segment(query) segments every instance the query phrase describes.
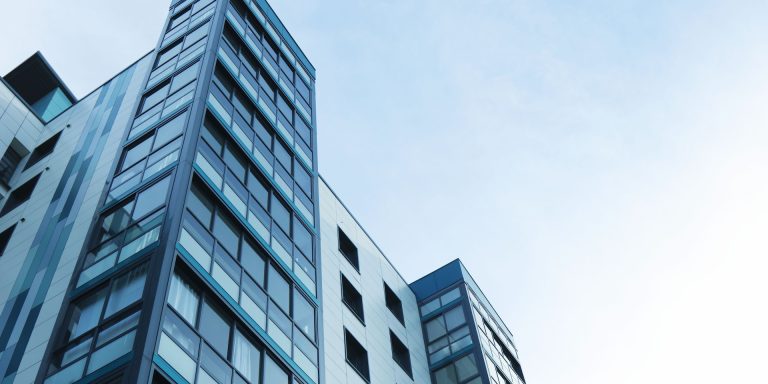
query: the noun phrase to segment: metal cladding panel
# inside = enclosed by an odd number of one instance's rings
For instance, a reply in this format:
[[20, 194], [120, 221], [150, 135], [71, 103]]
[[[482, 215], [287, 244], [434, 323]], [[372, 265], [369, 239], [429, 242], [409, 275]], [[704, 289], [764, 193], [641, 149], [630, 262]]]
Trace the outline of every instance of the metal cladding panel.
[[15, 184], [40, 174], [38, 183], [29, 201], [0, 219], [0, 227], [15, 222], [19, 223], [9, 245], [10, 254], [0, 260], [3, 271], [14, 270], [16, 279], [8, 282], [2, 288], [4, 303], [0, 318], [0, 348], [3, 352], [0, 358], [0, 375], [5, 383], [29, 383], [34, 381], [74, 268], [106, 181], [137, 99], [139, 88], [149, 66], [149, 59], [145, 57], [121, 73], [49, 123], [36, 135], [34, 143], [39, 144], [60, 131], [61, 136], [53, 152], [39, 163], [21, 172]]

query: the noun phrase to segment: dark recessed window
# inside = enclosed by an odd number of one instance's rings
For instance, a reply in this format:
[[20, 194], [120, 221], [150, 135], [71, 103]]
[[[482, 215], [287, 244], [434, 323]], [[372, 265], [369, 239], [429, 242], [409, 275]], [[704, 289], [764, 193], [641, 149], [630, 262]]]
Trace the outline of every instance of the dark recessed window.
[[384, 285], [386, 306], [391, 312], [400, 322], [402, 324], [404, 324], [404, 317], [402, 305], [402, 302], [392, 289], [385, 283]]
[[363, 346], [352, 336], [352, 334], [345, 329], [345, 341], [346, 361], [366, 382], [370, 382], [370, 378], [367, 352]]
[[357, 247], [354, 244], [344, 232], [339, 228], [338, 233], [339, 250], [354, 267], [359, 271], [359, 263]]
[[34, 149], [30, 157], [25, 166], [25, 170], [26, 169], [36, 164], [54, 151], [56, 145], [60, 137], [61, 131], [44, 142]]
[[2, 232], [0, 232], [0, 256], [2, 256], [3, 255], [12, 235], [15, 228], [15, 223], [14, 225], [8, 228]]
[[363, 300], [361, 295], [358, 290], [354, 287], [344, 275], [341, 275], [342, 302], [357, 316], [360, 321], [364, 323], [364, 319]]
[[392, 353], [392, 357], [395, 362], [412, 378], [412, 373], [410, 355], [409, 351], [405, 344], [390, 330], [390, 337]]
[[11, 211], [26, 202], [30, 197], [39, 179], [40, 175], [36, 176], [17, 188], [10, 193], [6, 203], [0, 213], [1, 216]]
[[0, 184], [4, 185], [7, 188], [12, 177], [21, 160], [29, 151], [22, 150], [24, 147], [15, 137], [6, 150], [2, 158], [0, 158]]

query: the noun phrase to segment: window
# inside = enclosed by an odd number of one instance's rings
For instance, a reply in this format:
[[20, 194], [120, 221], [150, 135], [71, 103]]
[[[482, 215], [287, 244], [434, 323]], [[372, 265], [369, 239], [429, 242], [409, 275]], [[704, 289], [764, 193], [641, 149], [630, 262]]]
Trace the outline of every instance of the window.
[[268, 292], [270, 296], [285, 312], [289, 312], [290, 296], [290, 285], [284, 276], [276, 269], [274, 265], [270, 265], [268, 284]]
[[276, 384], [289, 384], [289, 379], [288, 375], [283, 368], [280, 367], [269, 355], [265, 355], [264, 364], [264, 378], [263, 383]]
[[195, 327], [196, 324], [197, 310], [200, 298], [198, 293], [193, 289], [191, 285], [181, 278], [176, 274], [174, 274], [170, 285], [168, 303], [188, 322]]
[[453, 363], [446, 366], [435, 372], [435, 382], [440, 383], [452, 384], [465, 383], [466, 381], [479, 373], [474, 355], [475, 354], [470, 354], [465, 356]]
[[359, 267], [358, 252], [357, 248], [354, 244], [344, 232], [338, 227], [338, 239], [339, 250], [352, 265], [355, 269], [359, 271]]
[[39, 173], [38, 175], [29, 180], [11, 192], [9, 195], [5, 205], [0, 213], [0, 215], [4, 215], [18, 207], [26, 202], [30, 198], [33, 191], [40, 177]]
[[404, 315], [402, 306], [402, 302], [392, 289], [384, 282], [385, 298], [386, 306], [394, 316], [398, 319], [401, 324], [404, 324]]
[[344, 275], [341, 275], [341, 281], [342, 301], [359, 320], [364, 323], [364, 317], [363, 300], [361, 295], [359, 292]]
[[456, 328], [466, 323], [462, 306], [459, 305], [430, 321], [425, 324], [428, 341], [431, 342], [445, 335], [447, 331], [451, 331]]
[[0, 232], [0, 256], [4, 255], [5, 250], [7, 247], [13, 233], [16, 225], [15, 224], [13, 225], [2, 232]]
[[296, 325], [301, 331], [311, 339], [315, 340], [315, 309], [303, 295], [299, 290], [295, 289], [293, 292], [293, 318]]
[[422, 316], [427, 315], [451, 303], [455, 300], [461, 297], [460, 289], [457, 287], [449, 291], [434, 299], [429, 301], [421, 306], [421, 312]]
[[34, 149], [24, 168], [26, 169], [34, 165], [47, 156], [53, 152], [61, 134], [61, 132], [59, 132], [44, 142]]
[[242, 374], [247, 380], [253, 383], [258, 383], [260, 371], [260, 361], [261, 351], [244, 335], [240, 332], [236, 330], [233, 345], [233, 356], [232, 360], [236, 370]]
[[169, 23], [168, 30], [169, 31], [175, 28], [180, 25], [187, 20], [188, 20], [191, 14], [191, 7], [188, 7], [182, 11], [172, 17]]
[[181, 51], [182, 47], [182, 40], [177, 41], [177, 42], [166, 48], [158, 54], [155, 66], [155, 68], [159, 67], [167, 62], [171, 59], [176, 57]]
[[215, 350], [225, 357], [227, 356], [230, 336], [230, 321], [224, 317], [219, 309], [214, 307], [210, 302], [205, 301], [201, 311], [199, 329], [205, 340], [213, 346]]
[[7, 188], [13, 175], [22, 159], [28, 152], [21, 143], [15, 137], [0, 160], [0, 184], [4, 185]]
[[409, 351], [405, 344], [390, 330], [390, 337], [392, 353], [392, 357], [395, 362], [407, 373], [409, 377], [412, 377], [412, 373], [410, 355]]
[[115, 280], [110, 295], [110, 299], [105, 312], [105, 318], [115, 313], [140, 299], [143, 291], [147, 270], [146, 265], [133, 270], [127, 274]]
[[168, 93], [169, 87], [169, 82], [167, 82], [162, 85], [156, 88], [148, 93], [143, 97], [140, 109], [138, 114], [141, 114], [163, 101]]
[[354, 338], [350, 332], [345, 329], [345, 343], [346, 361], [366, 382], [370, 382], [370, 377], [367, 352], [363, 346]]

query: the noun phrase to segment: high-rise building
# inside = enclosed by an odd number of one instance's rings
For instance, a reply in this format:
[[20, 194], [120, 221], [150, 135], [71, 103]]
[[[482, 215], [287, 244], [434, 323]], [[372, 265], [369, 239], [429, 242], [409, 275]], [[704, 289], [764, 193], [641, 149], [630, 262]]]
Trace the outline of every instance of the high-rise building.
[[39, 52], [1, 78], [0, 90], [0, 383], [205, 383], [242, 384], [397, 383], [478, 384], [525, 383], [512, 336], [461, 263], [457, 260], [409, 285], [317, 172], [314, 68], [265, 0], [174, 0], [156, 48], [94, 91], [78, 101]]

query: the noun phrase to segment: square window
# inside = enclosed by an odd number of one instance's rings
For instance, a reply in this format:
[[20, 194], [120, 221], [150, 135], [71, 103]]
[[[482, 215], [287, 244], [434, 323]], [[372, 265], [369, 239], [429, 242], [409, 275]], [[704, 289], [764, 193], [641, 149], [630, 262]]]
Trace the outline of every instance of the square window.
[[359, 265], [358, 252], [357, 248], [354, 244], [344, 232], [338, 227], [338, 242], [339, 250], [352, 265], [355, 269], [359, 271]]
[[14, 190], [10, 193], [5, 204], [3, 208], [0, 212], [0, 215], [4, 215], [9, 212], [13, 210], [26, 202], [30, 198], [33, 191], [40, 177], [39, 173], [38, 175], [29, 180]]
[[44, 142], [34, 149], [30, 157], [25, 166], [25, 170], [26, 169], [34, 165], [47, 156], [53, 152], [61, 134], [61, 132], [59, 132]]
[[354, 338], [350, 332], [345, 329], [345, 343], [346, 361], [366, 382], [370, 382], [370, 377], [367, 352], [363, 346]]
[[392, 289], [385, 283], [384, 285], [386, 306], [394, 316], [398, 319], [401, 324], [404, 324], [404, 315], [402, 306], [402, 302]]
[[403, 342], [390, 330], [390, 337], [392, 353], [392, 357], [395, 362], [407, 373], [409, 377], [412, 377], [412, 372], [410, 356], [409, 350]]
[[360, 321], [364, 323], [364, 311], [362, 295], [342, 273], [341, 278], [342, 302], [349, 308], [351, 312], [357, 316]]
[[169, 87], [169, 82], [167, 82], [149, 92], [143, 97], [140, 109], [138, 115], [142, 114], [151, 108], [159, 104], [164, 100], [168, 93]]

